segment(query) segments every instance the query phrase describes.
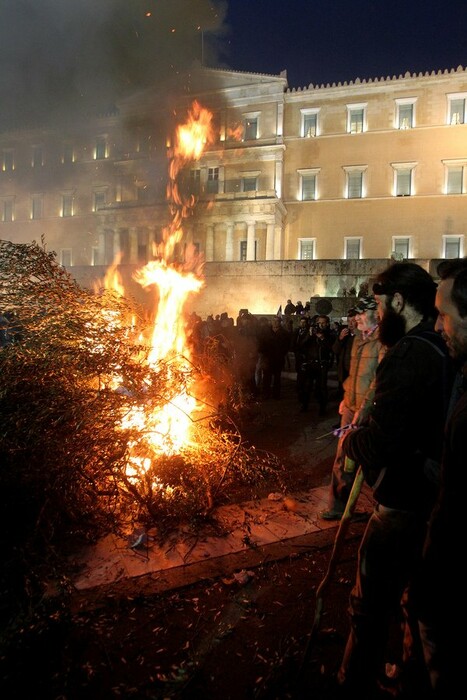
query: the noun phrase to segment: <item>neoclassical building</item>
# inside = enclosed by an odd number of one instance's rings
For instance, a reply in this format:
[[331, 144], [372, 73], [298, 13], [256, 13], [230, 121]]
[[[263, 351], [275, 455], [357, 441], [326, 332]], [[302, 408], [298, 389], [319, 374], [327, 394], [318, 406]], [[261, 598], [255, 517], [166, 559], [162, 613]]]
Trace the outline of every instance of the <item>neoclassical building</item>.
[[[181, 190], [197, 198], [190, 217], [184, 221], [184, 242], [192, 242], [209, 264], [221, 271], [222, 264], [261, 263], [284, 263], [312, 261], [388, 260], [392, 257], [430, 260], [464, 255], [464, 240], [467, 229], [467, 71], [461, 66], [452, 69], [297, 88], [288, 86], [286, 73], [267, 75], [195, 67], [187, 79], [185, 91], [161, 96], [156, 89], [131, 96], [110, 113], [80, 122], [69, 121], [59, 127], [12, 130], [0, 134], [0, 238], [22, 243], [45, 238], [48, 248], [56, 251], [61, 264], [71, 269], [110, 265], [118, 252], [123, 264], [140, 265], [152, 257], [152, 242], [158, 242], [171, 216], [167, 201], [168, 164], [175, 127], [184, 120], [194, 99], [212, 112], [216, 135], [199, 160], [191, 162], [179, 176]], [[284, 285], [284, 295], [296, 291]], [[183, 256], [183, 244], [176, 254]]]

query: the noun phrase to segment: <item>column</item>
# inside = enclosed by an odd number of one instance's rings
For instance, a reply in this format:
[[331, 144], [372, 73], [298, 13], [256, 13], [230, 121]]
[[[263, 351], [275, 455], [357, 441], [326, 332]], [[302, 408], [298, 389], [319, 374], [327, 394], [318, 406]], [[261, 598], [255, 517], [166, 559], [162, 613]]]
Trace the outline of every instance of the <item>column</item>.
[[233, 261], [234, 259], [233, 241], [234, 235], [234, 223], [228, 221], [226, 229], [225, 261]]
[[205, 253], [206, 262], [212, 262], [214, 259], [214, 228], [212, 224], [208, 224], [206, 227]]
[[266, 244], [266, 260], [274, 260], [274, 251], [275, 231], [275, 227], [274, 223], [267, 223]]
[[114, 230], [113, 237], [113, 261], [111, 262], [115, 262], [117, 258], [117, 256], [121, 256], [120, 239], [120, 231], [118, 230]]
[[98, 236], [98, 258], [97, 265], [105, 265], [106, 262], [105, 257], [105, 247], [106, 235], [105, 231], [99, 231]]
[[247, 227], [247, 253], [246, 257], [247, 261], [255, 261], [255, 222], [248, 222]]
[[282, 257], [282, 228], [279, 224], [275, 226], [274, 243], [274, 259], [279, 261]]
[[138, 261], [138, 230], [134, 227], [129, 227], [129, 264], [136, 264]]
[[282, 190], [283, 168], [283, 161], [276, 161], [275, 164], [275, 183], [274, 185], [277, 198], [282, 198]]

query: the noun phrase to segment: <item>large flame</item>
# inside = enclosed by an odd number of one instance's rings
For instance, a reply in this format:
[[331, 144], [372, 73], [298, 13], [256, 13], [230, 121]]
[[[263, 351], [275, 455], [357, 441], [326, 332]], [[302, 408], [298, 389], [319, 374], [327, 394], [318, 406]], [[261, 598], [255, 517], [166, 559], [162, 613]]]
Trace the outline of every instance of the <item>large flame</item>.
[[[173, 369], [173, 373], [182, 372], [190, 366], [191, 355], [185, 328], [184, 308], [189, 294], [198, 293], [205, 282], [200, 274], [202, 266], [199, 256], [188, 256], [185, 248], [183, 260], [174, 260], [178, 245], [183, 235], [183, 221], [190, 213], [196, 201], [192, 198], [184, 200], [179, 191], [177, 180], [180, 171], [191, 161], [199, 159], [204, 149], [213, 140], [212, 114], [195, 101], [189, 111], [187, 122], [177, 128], [169, 168], [169, 179], [167, 191], [172, 219], [169, 225], [164, 229], [161, 243], [154, 248], [154, 259], [136, 272], [134, 278], [141, 286], [157, 288], [158, 298], [148, 358], [149, 365], [156, 370], [161, 363], [168, 363]], [[180, 388], [169, 403], [156, 412], [146, 411], [139, 406], [124, 418], [124, 427], [139, 427], [141, 438], [147, 441], [152, 453], [176, 454], [185, 446], [190, 444], [194, 413], [198, 408], [196, 399], [190, 392], [191, 387], [189, 379]], [[137, 457], [135, 444], [135, 453], [131, 456], [127, 471], [128, 476], [135, 476], [149, 468], [150, 459]]]

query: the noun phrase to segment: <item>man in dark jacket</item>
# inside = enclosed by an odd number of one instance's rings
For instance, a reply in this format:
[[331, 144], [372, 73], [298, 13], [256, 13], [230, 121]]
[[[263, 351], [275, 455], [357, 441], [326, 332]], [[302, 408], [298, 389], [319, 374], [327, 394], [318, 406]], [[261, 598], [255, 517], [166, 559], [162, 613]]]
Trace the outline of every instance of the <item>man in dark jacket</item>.
[[465, 481], [465, 471], [467, 463], [467, 258], [444, 261], [437, 269], [441, 279], [436, 298], [436, 305], [439, 313], [436, 328], [446, 341], [450, 354], [459, 365], [451, 397], [446, 428], [441, 475], [441, 489], [430, 520], [423, 556], [421, 569], [415, 589], [415, 601], [417, 608], [424, 654], [433, 690], [433, 696], [440, 699], [456, 697], [465, 680], [464, 673], [464, 650], [454, 631], [456, 621], [465, 619], [465, 581], [460, 571], [459, 557], [452, 554], [458, 550], [458, 543], [465, 543], [465, 489], [461, 486]]
[[344, 453], [362, 467], [366, 481], [372, 486], [376, 504], [360, 545], [356, 581], [350, 596], [350, 633], [338, 677], [339, 684], [349, 693], [349, 697], [374, 698], [377, 692], [379, 674], [384, 678], [384, 657], [392, 615], [397, 609], [421, 555], [428, 517], [434, 503], [438, 488], [436, 469], [441, 457], [446, 400], [450, 385], [448, 379], [450, 364], [445, 343], [434, 330], [436, 285], [427, 271], [413, 263], [394, 263], [378, 276], [373, 287], [380, 319], [380, 341], [389, 348], [376, 371], [374, 401], [367, 423], [355, 430], [349, 431], [341, 445]]

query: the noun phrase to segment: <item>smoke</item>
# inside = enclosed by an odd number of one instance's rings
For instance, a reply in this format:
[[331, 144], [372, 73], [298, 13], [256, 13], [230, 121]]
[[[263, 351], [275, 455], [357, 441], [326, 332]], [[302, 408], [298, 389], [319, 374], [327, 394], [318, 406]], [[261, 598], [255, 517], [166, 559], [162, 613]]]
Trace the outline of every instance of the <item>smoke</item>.
[[112, 107], [118, 99], [139, 89], [155, 85], [162, 90], [175, 88], [183, 78], [183, 74], [194, 62], [203, 60], [205, 65], [215, 65], [225, 32], [226, 0], [2, 0], [0, 4], [0, 90], [3, 97], [0, 106], [0, 127], [40, 122], [48, 123], [79, 114], [96, 114]]

